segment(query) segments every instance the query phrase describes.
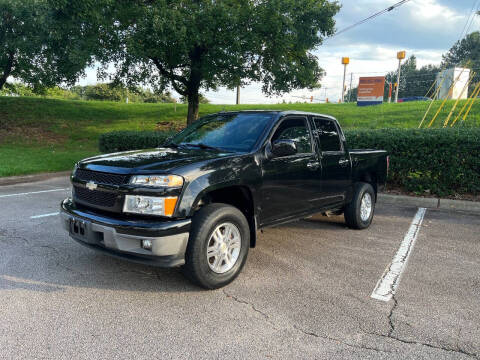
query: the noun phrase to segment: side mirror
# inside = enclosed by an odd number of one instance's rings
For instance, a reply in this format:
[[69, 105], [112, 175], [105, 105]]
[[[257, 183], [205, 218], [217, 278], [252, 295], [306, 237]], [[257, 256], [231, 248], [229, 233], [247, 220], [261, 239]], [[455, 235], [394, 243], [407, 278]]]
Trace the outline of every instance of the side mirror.
[[296, 143], [292, 140], [275, 140], [272, 144], [271, 153], [276, 157], [280, 157], [293, 155], [297, 154], [297, 148]]

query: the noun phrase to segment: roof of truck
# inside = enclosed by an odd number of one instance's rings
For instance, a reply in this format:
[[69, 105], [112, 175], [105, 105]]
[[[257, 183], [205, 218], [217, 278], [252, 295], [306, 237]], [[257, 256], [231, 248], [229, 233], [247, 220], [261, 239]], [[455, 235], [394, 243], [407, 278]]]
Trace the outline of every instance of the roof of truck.
[[337, 121], [335, 120], [337, 119], [330, 115], [317, 113], [308, 112], [293, 110], [242, 110], [238, 111], [224, 111], [217, 113], [220, 114], [225, 114], [246, 113], [274, 113], [280, 115], [278, 116], [293, 115], [306, 115], [317, 116], [331, 119]]

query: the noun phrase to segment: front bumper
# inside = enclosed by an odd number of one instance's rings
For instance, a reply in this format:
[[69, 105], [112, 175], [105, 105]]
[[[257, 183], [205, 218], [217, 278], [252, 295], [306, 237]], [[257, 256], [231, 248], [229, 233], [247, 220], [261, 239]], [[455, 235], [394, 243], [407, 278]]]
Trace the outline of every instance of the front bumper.
[[[61, 203], [60, 215], [63, 228], [67, 231], [73, 239], [83, 245], [112, 256], [135, 262], [162, 267], [171, 267], [185, 264], [185, 252], [188, 241], [191, 219], [162, 221], [154, 220], [121, 220], [97, 214], [87, 210], [77, 208], [69, 198]], [[141, 247], [141, 241], [147, 239], [152, 241], [152, 249], [148, 250]]]

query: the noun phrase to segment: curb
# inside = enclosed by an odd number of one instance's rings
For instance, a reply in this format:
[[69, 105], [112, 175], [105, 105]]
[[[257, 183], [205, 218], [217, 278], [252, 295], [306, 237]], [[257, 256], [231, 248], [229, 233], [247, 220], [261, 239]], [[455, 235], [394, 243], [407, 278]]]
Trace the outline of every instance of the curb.
[[403, 206], [408, 206], [423, 207], [433, 209], [439, 209], [480, 213], [480, 202], [459, 200], [444, 199], [438, 198], [428, 198], [400, 195], [395, 195], [379, 193], [378, 198], [379, 202], [385, 204], [391, 204]]
[[29, 175], [16, 176], [6, 177], [0, 177], [0, 186], [11, 185], [23, 183], [37, 182], [38, 181], [46, 180], [58, 177], [69, 176], [71, 173], [71, 171], [61, 171], [63, 172], [58, 172], [44, 173]]

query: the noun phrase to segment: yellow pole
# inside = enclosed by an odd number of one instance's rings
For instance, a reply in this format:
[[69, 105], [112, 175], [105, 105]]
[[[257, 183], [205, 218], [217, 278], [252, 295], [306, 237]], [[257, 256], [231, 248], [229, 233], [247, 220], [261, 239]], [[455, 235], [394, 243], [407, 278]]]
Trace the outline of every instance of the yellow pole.
[[446, 76], [444, 75], [438, 87], [435, 91], [433, 95], [432, 101], [430, 101], [430, 103], [418, 127], [418, 128], [422, 128], [421, 127], [429, 112], [434, 102], [434, 101], [438, 94], [442, 86], [444, 81], [446, 78]]
[[[428, 95], [432, 89], [435, 85], [437, 81], [437, 80], [436, 78], [428, 90], [425, 95], [425, 97], [428, 97]], [[440, 73], [444, 70], [442, 69], [441, 68]]]
[[466, 118], [468, 115], [476, 99], [476, 98], [480, 92], [480, 87], [475, 94], [475, 95], [472, 100], [469, 107], [466, 112], [462, 120], [462, 122], [466, 120]]
[[[454, 125], [463, 113], [463, 112], [467, 106], [473, 98], [475, 94], [475, 93], [480, 86], [480, 81], [474, 88], [472, 92], [472, 94], [465, 102], [465, 103], [459, 113], [454, 120], [450, 126], [453, 127]], [[472, 79], [473, 81], [473, 78]]]
[[470, 82], [475, 74], [476, 73], [472, 72], [471, 76], [462, 89], [461, 93], [460, 94], [454, 104], [444, 123], [443, 128], [444, 128], [447, 126], [450, 119], [458, 104], [458, 103], [463, 95], [463, 94], [470, 83]]
[[454, 86], [459, 79], [465, 68], [462, 68], [462, 70], [450, 87], [447, 95], [441, 104], [439, 108], [434, 116], [428, 125], [428, 127], [429, 129], [437, 117], [448, 99], [448, 97]]
[[432, 84], [428, 90], [425, 95], [425, 97], [428, 97], [428, 95], [434, 86], [436, 82], [436, 78], [435, 80]]

